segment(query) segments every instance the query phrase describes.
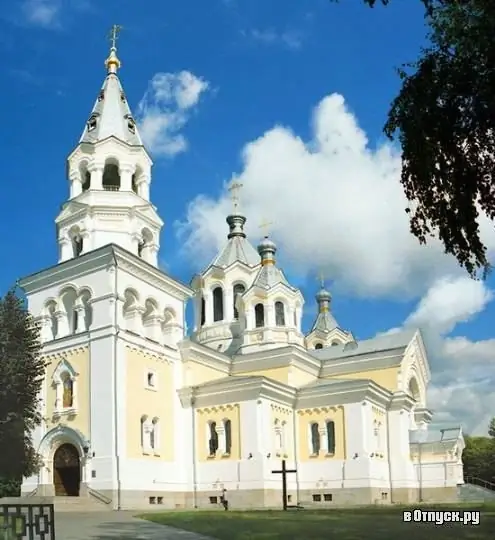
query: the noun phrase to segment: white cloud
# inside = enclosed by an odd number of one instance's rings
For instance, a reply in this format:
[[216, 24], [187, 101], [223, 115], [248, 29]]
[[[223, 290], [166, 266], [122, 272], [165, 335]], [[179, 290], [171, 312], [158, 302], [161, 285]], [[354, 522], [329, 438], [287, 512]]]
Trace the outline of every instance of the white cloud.
[[495, 415], [495, 339], [473, 341], [463, 336], [445, 337], [460, 324], [470, 321], [483, 311], [493, 298], [493, 293], [487, 288], [485, 283], [464, 276], [456, 278], [444, 277], [433, 284], [420, 301], [414, 312], [406, 319], [404, 326], [420, 327], [423, 329], [433, 376], [433, 383], [429, 390], [429, 407], [439, 412], [434, 417], [434, 422], [462, 422], [470, 433], [486, 434], [489, 419]]
[[[283, 263], [302, 276], [322, 270], [337, 288], [345, 288], [353, 296], [378, 297], [422, 298], [404, 325], [422, 325], [427, 342], [435, 386], [431, 390], [432, 407], [442, 411], [436, 420], [462, 421], [470, 429], [485, 431], [483, 415], [495, 415], [494, 393], [495, 381], [495, 339], [474, 342], [464, 337], [448, 337], [457, 325], [474, 319], [493, 297], [483, 283], [470, 280], [452, 257], [446, 255], [439, 241], [433, 240], [423, 247], [411, 234], [405, 209], [407, 204], [400, 182], [400, 154], [391, 144], [383, 143], [371, 148], [364, 132], [340, 95], [334, 94], [324, 98], [313, 111], [313, 138], [305, 142], [287, 127], [276, 126], [245, 146], [242, 153], [243, 162], [242, 171], [231, 178], [243, 184], [242, 207], [248, 218], [248, 235], [255, 237], [261, 236], [255, 226], [264, 218], [274, 222], [272, 233], [279, 245]], [[189, 205], [185, 221], [178, 225], [185, 251], [200, 268], [226, 240], [225, 214], [231, 209], [225, 188], [216, 199], [201, 195]], [[495, 245], [494, 225], [482, 217], [483, 238], [493, 256]]]
[[[313, 111], [313, 139], [305, 142], [288, 128], [276, 126], [243, 148], [243, 171], [234, 177], [243, 184], [242, 203], [248, 218], [248, 233], [263, 216], [274, 222], [273, 233], [280, 246], [284, 262], [304, 274], [322, 269], [328, 277], [354, 293], [368, 297], [420, 294], [438, 278], [446, 274], [460, 272], [454, 259], [445, 255], [438, 241], [433, 241], [422, 247], [411, 234], [405, 209], [407, 204], [400, 182], [400, 153], [386, 142], [370, 149], [367, 138], [340, 95], [334, 94], [323, 99]], [[198, 252], [207, 260], [225, 236], [224, 211], [228, 208], [224, 191], [217, 200], [200, 197], [190, 205], [186, 219], [181, 228], [186, 237], [185, 249], [198, 260]], [[491, 248], [495, 247], [495, 234], [492, 226], [487, 237]]]
[[416, 326], [429, 328], [439, 335], [449, 334], [457, 324], [469, 321], [476, 315], [484, 310], [486, 306], [493, 298], [492, 292], [486, 288], [484, 282], [471, 279], [465, 275], [457, 277], [443, 277], [433, 284], [421, 300], [416, 310], [408, 318], [405, 324], [409, 326]]
[[146, 92], [138, 105], [137, 111], [141, 135], [146, 146], [156, 155], [172, 156], [187, 150], [187, 140], [180, 132], [189, 119], [191, 113], [200, 100], [202, 94], [208, 89], [209, 85], [207, 81], [187, 71], [176, 73], [158, 73], [153, 76]]
[[254, 40], [269, 45], [276, 45], [278, 44], [294, 50], [300, 49], [302, 45], [302, 35], [295, 31], [291, 31], [287, 30], [282, 32], [278, 32], [273, 29], [266, 29], [262, 30], [258, 29], [253, 29], [248, 32], [244, 31], [241, 33], [245, 36], [249, 37]]
[[26, 0], [22, 6], [23, 13], [27, 21], [31, 24], [46, 28], [50, 28], [57, 25], [59, 21], [59, 17], [61, 6], [60, 0]]

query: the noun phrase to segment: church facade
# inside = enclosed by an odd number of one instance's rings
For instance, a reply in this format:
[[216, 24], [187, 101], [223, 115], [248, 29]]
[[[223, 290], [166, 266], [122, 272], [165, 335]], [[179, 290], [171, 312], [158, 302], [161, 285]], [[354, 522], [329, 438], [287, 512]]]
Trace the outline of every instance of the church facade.
[[[160, 505], [167, 509], [217, 506], [224, 489], [233, 508], [282, 506], [282, 476], [278, 472], [284, 459], [287, 469], [287, 503], [293, 505], [382, 504], [456, 499], [457, 485], [463, 482], [462, 452], [464, 445], [461, 428], [433, 430], [425, 394], [431, 377], [420, 331], [405, 331], [361, 341], [339, 326], [331, 310], [331, 295], [323, 286], [316, 296], [318, 312], [311, 330], [305, 333], [301, 325], [304, 303], [302, 292], [290, 284], [276, 261], [276, 244], [267, 236], [254, 248], [243, 231], [246, 220], [236, 205], [227, 219], [225, 246], [210, 264], [186, 286], [158, 269], [159, 236], [163, 223], [150, 199], [152, 161], [144, 146], [117, 73], [121, 63], [113, 46], [106, 62], [107, 75], [76, 149], [68, 156], [69, 196], [56, 220], [59, 263], [21, 280], [30, 311], [40, 323], [44, 354], [48, 365], [41, 396], [43, 421], [33, 435], [43, 463], [38, 474], [23, 481], [23, 495], [89, 497], [115, 509], [138, 508]], [[188, 334], [185, 321], [186, 302], [194, 303], [194, 329]]]

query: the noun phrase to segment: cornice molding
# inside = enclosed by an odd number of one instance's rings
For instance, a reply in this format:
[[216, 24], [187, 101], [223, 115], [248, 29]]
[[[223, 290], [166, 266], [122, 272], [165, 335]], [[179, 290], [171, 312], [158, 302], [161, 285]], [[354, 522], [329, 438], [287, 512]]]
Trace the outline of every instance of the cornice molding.
[[164, 273], [164, 272], [118, 246], [112, 245], [115, 259], [118, 268], [140, 278], [173, 296], [184, 301], [194, 295], [194, 291], [189, 287]]
[[44, 359], [48, 361], [59, 361], [64, 359], [68, 357], [72, 357], [75, 355], [89, 351], [89, 346], [85, 346], [76, 346], [69, 348], [60, 349], [55, 351], [50, 351], [50, 352], [43, 350], [41, 356]]
[[145, 349], [141, 346], [126, 344], [125, 349], [133, 352], [144, 358], [154, 360], [158, 362], [164, 362], [170, 365], [174, 365], [173, 359], [168, 357], [164, 352], [153, 351], [148, 349]]
[[349, 374], [357, 372], [383, 369], [400, 366], [404, 357], [405, 348], [384, 351], [378, 351], [368, 354], [331, 359], [322, 361], [322, 377], [326, 377]]
[[319, 360], [308, 353], [303, 347], [295, 345], [288, 345], [290, 346], [278, 347], [234, 356], [232, 360], [232, 373], [242, 373], [276, 368], [294, 366], [316, 377], [318, 376], [321, 368], [321, 364]]
[[148, 350], [152, 355], [165, 356], [173, 361], [178, 361], [180, 357], [178, 350], [171, 347], [165, 344], [159, 343], [148, 339], [133, 332], [121, 328], [118, 333], [118, 339], [122, 341], [126, 347], [134, 350], [135, 348]]
[[227, 356], [219, 352], [189, 339], [185, 339], [178, 344], [182, 362], [192, 362], [216, 369], [223, 374], [230, 374], [231, 370], [231, 359]]
[[416, 403], [413, 397], [406, 393], [401, 391], [393, 393], [390, 403], [388, 405], [388, 411], [404, 411], [408, 412], [412, 411]]
[[75, 258], [59, 263], [48, 268], [22, 278], [19, 283], [20, 287], [24, 290], [26, 294], [32, 294], [45, 289], [74, 279], [115, 265], [115, 262], [111, 244], [102, 248], [84, 254], [79, 257]]

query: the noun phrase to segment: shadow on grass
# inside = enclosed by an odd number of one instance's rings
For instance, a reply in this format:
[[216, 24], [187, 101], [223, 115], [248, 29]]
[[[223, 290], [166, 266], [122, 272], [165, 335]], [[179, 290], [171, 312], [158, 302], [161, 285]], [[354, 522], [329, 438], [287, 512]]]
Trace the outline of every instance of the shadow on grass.
[[[459, 523], [447, 523], [440, 525], [433, 523], [403, 523], [401, 514], [405, 508], [375, 508], [288, 511], [212, 512], [170, 512], [141, 516], [151, 521], [176, 528], [199, 533], [220, 540], [294, 540], [300, 538], [311, 538], [311, 540], [322, 540], [334, 537], [340, 540], [382, 540], [386, 538], [398, 538], [402, 540], [429, 540], [433, 537], [437, 540], [488, 540], [494, 539], [495, 521], [495, 508], [484, 508], [479, 525], [463, 525]], [[441, 510], [449, 509], [444, 506], [436, 509]]]
[[[85, 532], [84, 540], [180, 540], [198, 540], [201, 538], [198, 534], [182, 530], [177, 530], [171, 527], [157, 524], [150, 521], [138, 519], [131, 521], [114, 521], [110, 520], [103, 522], [94, 525], [89, 534]], [[67, 538], [76, 538], [72, 535], [78, 533], [77, 528], [69, 533], [64, 526], [65, 530], [61, 531], [56, 529], [56, 536], [57, 540], [64, 540]], [[2, 540], [1, 533], [0, 540]]]

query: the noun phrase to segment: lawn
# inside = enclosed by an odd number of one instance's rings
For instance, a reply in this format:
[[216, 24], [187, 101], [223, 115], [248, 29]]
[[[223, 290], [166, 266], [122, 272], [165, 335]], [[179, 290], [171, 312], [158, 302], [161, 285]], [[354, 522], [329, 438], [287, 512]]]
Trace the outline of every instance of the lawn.
[[[409, 508], [381, 507], [350, 509], [308, 510], [272, 511], [212, 511], [191, 511], [154, 513], [140, 516], [151, 521], [189, 531], [203, 534], [219, 540], [293, 540], [307, 538], [313, 540], [327, 540], [332, 537], [341, 540], [432, 540], [493, 540], [495, 528], [495, 506], [483, 506], [479, 525], [419, 523], [402, 523], [402, 513]], [[434, 508], [424, 508], [424, 510], [459, 510], [460, 508], [442, 506]], [[461, 507], [465, 510], [474, 510], [469, 507]]]

